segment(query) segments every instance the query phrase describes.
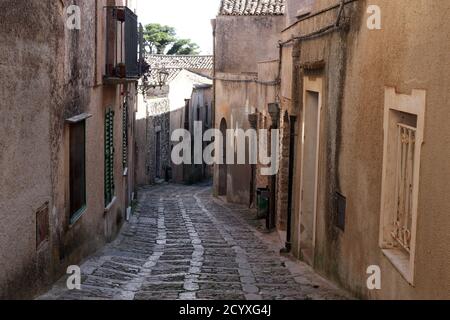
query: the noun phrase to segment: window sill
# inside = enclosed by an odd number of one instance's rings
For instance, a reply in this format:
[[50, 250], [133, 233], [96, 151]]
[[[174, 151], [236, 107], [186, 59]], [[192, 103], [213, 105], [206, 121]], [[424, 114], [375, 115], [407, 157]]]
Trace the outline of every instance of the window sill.
[[71, 124], [75, 124], [88, 119], [92, 117], [92, 115], [87, 113], [84, 113], [77, 116], [71, 117], [73, 118], [66, 119], [66, 122]]
[[138, 76], [134, 77], [128, 77], [122, 78], [110, 76], [104, 76], [103, 79], [103, 84], [110, 85], [115, 85], [132, 83], [140, 81]]
[[108, 204], [104, 210], [104, 213], [108, 213], [112, 208], [117, 200], [117, 197], [114, 197], [110, 203]]
[[70, 226], [72, 226], [76, 224], [81, 218], [83, 216], [87, 209], [87, 206], [84, 206], [74, 214], [70, 219]]
[[408, 255], [399, 249], [382, 249], [382, 251], [385, 256], [390, 262], [397, 270], [408, 283], [412, 286], [414, 286], [413, 276], [411, 273], [410, 263], [410, 259]]

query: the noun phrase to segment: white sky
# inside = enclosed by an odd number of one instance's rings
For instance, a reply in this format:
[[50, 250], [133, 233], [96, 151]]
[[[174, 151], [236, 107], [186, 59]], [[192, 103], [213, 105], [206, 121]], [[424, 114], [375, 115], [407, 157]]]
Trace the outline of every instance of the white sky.
[[213, 54], [213, 40], [211, 23], [210, 21], [215, 18], [218, 12], [220, 4], [220, 0], [137, 0], [137, 12], [140, 22], [144, 25], [150, 23], [158, 23], [171, 26], [175, 28], [178, 36], [181, 38], [187, 38], [191, 39], [201, 47], [201, 54]]

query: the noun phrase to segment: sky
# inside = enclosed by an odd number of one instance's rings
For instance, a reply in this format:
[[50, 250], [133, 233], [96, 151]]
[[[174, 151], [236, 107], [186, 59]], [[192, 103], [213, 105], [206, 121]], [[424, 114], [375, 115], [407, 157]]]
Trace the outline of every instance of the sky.
[[187, 38], [191, 39], [201, 47], [201, 54], [206, 54], [208, 55], [213, 53], [213, 40], [211, 23], [211, 19], [214, 19], [218, 12], [220, 4], [220, 0], [137, 0], [137, 13], [139, 17], [139, 21], [144, 25], [150, 23], [158, 23], [168, 25], [175, 28], [178, 36], [181, 38]]

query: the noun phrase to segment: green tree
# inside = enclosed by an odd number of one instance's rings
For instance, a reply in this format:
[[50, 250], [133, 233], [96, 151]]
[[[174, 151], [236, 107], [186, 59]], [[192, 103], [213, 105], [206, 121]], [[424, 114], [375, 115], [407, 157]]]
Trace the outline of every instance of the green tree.
[[172, 46], [167, 53], [169, 55], [198, 55], [199, 53], [199, 49], [200, 49], [198, 45], [190, 40], [191, 39], [178, 39]]
[[176, 41], [176, 37], [175, 28], [168, 26], [164, 26], [160, 24], [155, 23], [153, 24], [149, 24], [145, 26], [145, 31], [144, 40], [146, 41], [146, 45], [150, 52], [151, 53], [164, 54], [166, 49], [168, 45], [173, 43]]
[[153, 54], [183, 55], [195, 55], [199, 54], [199, 46], [195, 43], [188, 39], [181, 39], [176, 36], [175, 28], [165, 25], [163, 25], [156, 23], [145, 25], [145, 31], [144, 38], [147, 51]]

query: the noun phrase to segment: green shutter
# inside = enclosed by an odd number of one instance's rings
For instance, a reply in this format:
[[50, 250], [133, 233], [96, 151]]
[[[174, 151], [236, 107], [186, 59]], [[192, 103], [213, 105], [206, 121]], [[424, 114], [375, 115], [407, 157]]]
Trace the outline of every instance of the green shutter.
[[112, 200], [114, 196], [114, 134], [114, 111], [110, 109], [106, 112], [105, 119], [105, 206], [107, 206]]
[[128, 166], [128, 145], [129, 147], [128, 138], [128, 103], [126, 100], [123, 106], [123, 118], [122, 116], [123, 122], [123, 148], [122, 159], [124, 171]]

